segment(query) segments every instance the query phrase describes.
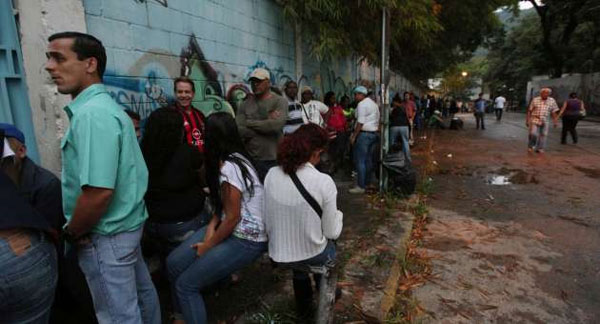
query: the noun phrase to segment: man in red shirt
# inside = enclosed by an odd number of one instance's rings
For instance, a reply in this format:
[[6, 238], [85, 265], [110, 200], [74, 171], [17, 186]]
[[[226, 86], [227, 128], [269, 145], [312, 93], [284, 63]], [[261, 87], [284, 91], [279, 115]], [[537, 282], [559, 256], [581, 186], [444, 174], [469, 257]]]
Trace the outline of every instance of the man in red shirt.
[[198, 149], [199, 152], [204, 153], [204, 127], [205, 117], [201, 111], [193, 107], [192, 103], [195, 93], [195, 87], [193, 81], [187, 77], [182, 76], [175, 79], [174, 82], [174, 89], [176, 100], [176, 102], [169, 107], [175, 109], [181, 113], [184, 121], [184, 135], [188, 144]]

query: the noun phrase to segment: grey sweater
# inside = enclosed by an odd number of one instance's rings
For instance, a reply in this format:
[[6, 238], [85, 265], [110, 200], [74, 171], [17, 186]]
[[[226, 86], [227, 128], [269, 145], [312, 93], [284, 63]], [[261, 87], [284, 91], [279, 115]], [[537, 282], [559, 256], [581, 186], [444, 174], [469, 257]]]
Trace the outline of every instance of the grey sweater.
[[[287, 111], [288, 105], [287, 100], [282, 97], [272, 93], [270, 98], [265, 99], [258, 101], [254, 96], [250, 96], [239, 106], [236, 116], [236, 122], [241, 136], [247, 150], [253, 159], [260, 161], [276, 160], [277, 143], [283, 134], [283, 127], [287, 119]], [[278, 111], [278, 113], [273, 112]]]

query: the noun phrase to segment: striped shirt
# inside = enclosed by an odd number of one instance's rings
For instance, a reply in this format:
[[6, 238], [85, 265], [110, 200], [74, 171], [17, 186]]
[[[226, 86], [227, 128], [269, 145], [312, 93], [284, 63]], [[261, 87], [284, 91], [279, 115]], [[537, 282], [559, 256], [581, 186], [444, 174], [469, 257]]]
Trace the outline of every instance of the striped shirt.
[[548, 97], [545, 101], [540, 97], [535, 97], [531, 102], [528, 110], [531, 114], [531, 123], [535, 125], [543, 125], [548, 121], [550, 113], [553, 113], [559, 110], [556, 101], [552, 98]]
[[204, 151], [204, 124], [205, 118], [202, 112], [192, 106], [185, 108], [181, 107], [177, 104], [175, 104], [170, 107], [181, 113], [184, 123], [183, 125], [185, 133], [185, 137], [188, 144], [193, 147], [198, 149], [202, 154]]
[[283, 129], [283, 134], [290, 134], [297, 130], [300, 126], [304, 124], [302, 116], [303, 113], [302, 106], [297, 100], [292, 100], [294, 101], [288, 99], [288, 117], [285, 125]]

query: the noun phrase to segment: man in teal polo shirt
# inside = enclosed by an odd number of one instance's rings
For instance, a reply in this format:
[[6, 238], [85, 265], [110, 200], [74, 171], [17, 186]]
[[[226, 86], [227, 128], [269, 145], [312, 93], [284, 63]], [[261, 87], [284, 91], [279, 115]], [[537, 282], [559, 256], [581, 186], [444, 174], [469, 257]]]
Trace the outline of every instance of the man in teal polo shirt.
[[96, 315], [99, 323], [160, 323], [160, 309], [157, 295], [141, 253], [140, 241], [147, 214], [143, 198], [147, 188], [148, 172], [137, 141], [133, 125], [125, 112], [111, 97], [101, 82], [106, 64], [105, 50], [101, 42], [92, 36], [74, 32], [65, 32], [49, 36], [46, 68], [60, 93], [72, 95], [73, 100], [65, 109], [70, 121], [70, 126], [61, 143], [62, 155], [62, 182], [64, 214], [67, 220], [64, 238], [78, 248], [79, 264], [86, 277], [93, 297]]

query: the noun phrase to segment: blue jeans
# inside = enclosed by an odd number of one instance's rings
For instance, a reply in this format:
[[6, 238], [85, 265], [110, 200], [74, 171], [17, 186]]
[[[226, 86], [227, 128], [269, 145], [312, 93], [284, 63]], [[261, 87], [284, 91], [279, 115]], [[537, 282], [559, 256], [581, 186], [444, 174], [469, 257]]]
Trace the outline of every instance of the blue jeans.
[[30, 246], [23, 251], [16, 253], [9, 243], [7, 238], [0, 238], [0, 323], [48, 323], [57, 281], [57, 259], [56, 248], [41, 232], [25, 230], [11, 236], [11, 243], [18, 236], [26, 242], [29, 241]]
[[529, 131], [529, 142], [528, 147], [532, 149], [534, 148], [537, 150], [541, 150], [545, 149], [546, 139], [549, 129], [547, 122], [541, 125], [530, 124]]
[[[336, 252], [335, 245], [332, 241], [329, 241], [323, 252], [309, 259], [299, 261], [290, 263], [283, 263], [281, 264], [287, 268], [291, 268], [293, 272], [293, 286], [296, 306], [300, 316], [307, 316], [312, 305], [313, 295], [312, 283], [308, 272], [304, 270], [306, 266], [316, 266], [327, 265], [331, 267], [334, 265]], [[318, 290], [320, 285], [321, 275], [319, 274], [313, 274], [315, 284]]]
[[354, 155], [357, 173], [357, 186], [364, 189], [369, 184], [373, 169], [373, 153], [379, 136], [377, 132], [360, 132], [356, 140], [354, 151]]
[[486, 112], [481, 112], [477, 111], [475, 112], [476, 124], [476, 129], [479, 129], [481, 124], [481, 129], [485, 129], [484, 121], [485, 113]]
[[100, 324], [109, 323], [161, 323], [161, 317], [158, 296], [143, 258], [140, 243], [143, 226], [136, 230], [110, 235], [90, 234], [90, 241], [78, 246], [78, 256], [79, 264], [86, 278], [91, 292], [97, 319]]
[[410, 155], [409, 134], [409, 126], [391, 126], [390, 129], [390, 147], [393, 147], [398, 141], [398, 137], [401, 137], [402, 144], [402, 148], [406, 158], [410, 161], [411, 159]]
[[160, 252], [161, 256], [165, 257], [178, 246], [199, 229], [202, 225], [202, 218], [199, 216], [184, 222], [170, 223], [156, 223], [149, 220], [146, 224], [146, 229], [145, 233], [149, 236], [149, 240], [158, 245], [157, 248]]
[[220, 243], [210, 249], [199, 258], [196, 254], [196, 250], [190, 246], [203, 241], [206, 230], [205, 226], [191, 236], [172, 252], [167, 259], [167, 267], [169, 279], [172, 286], [172, 293], [175, 297], [173, 306], [176, 313], [182, 313], [187, 324], [207, 323], [207, 314], [201, 292], [204, 288], [228, 276], [232, 273], [250, 264], [263, 254], [267, 249], [267, 242], [255, 242], [230, 236]]

